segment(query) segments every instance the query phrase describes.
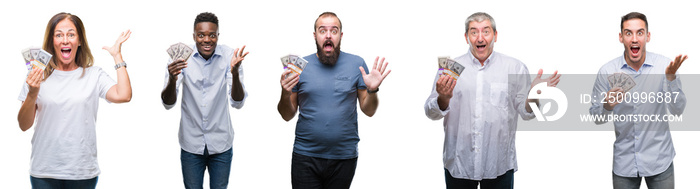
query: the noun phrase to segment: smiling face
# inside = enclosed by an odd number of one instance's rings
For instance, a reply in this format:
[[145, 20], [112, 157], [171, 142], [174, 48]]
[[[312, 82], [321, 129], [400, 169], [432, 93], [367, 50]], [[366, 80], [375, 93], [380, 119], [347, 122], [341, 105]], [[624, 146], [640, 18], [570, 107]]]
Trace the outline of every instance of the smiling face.
[[198, 22], [195, 26], [193, 37], [196, 43], [197, 49], [201, 56], [208, 60], [212, 56], [217, 45], [218, 35], [219, 35], [218, 30], [218, 25], [214, 23], [210, 22]]
[[486, 59], [492, 54], [494, 44], [497, 40], [497, 32], [495, 32], [490, 20], [486, 20], [479, 22], [473, 21], [469, 23], [467, 33], [465, 34], [465, 38], [470, 46], [470, 50], [473, 55], [483, 64]]
[[58, 23], [55, 28], [53, 38], [54, 56], [58, 57], [59, 62], [56, 63], [61, 66], [69, 66], [73, 65], [78, 66], [75, 64], [76, 56], [80, 43], [79, 38], [75, 24], [68, 19], [64, 19]]
[[645, 61], [646, 49], [646, 44], [650, 39], [650, 34], [647, 29], [646, 24], [643, 20], [639, 19], [632, 19], [625, 21], [622, 25], [622, 30], [619, 35], [620, 41], [624, 46], [625, 49], [624, 54], [625, 61], [629, 64], [633, 64], [637, 65], [641, 64]]
[[315, 39], [317, 47], [317, 55], [322, 63], [328, 65], [334, 65], [337, 61], [340, 51], [340, 44], [343, 33], [342, 34], [339, 18], [332, 16], [324, 16], [317, 19], [315, 26], [316, 26], [314, 34]]

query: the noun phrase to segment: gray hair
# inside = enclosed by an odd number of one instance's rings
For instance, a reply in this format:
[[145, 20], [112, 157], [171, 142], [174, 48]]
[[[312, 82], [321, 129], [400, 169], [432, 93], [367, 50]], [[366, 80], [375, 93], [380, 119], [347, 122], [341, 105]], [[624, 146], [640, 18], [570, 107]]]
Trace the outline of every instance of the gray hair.
[[478, 12], [469, 16], [465, 22], [465, 33], [467, 33], [469, 29], [469, 24], [474, 21], [478, 22], [482, 22], [488, 19], [491, 23], [491, 27], [492, 27], [494, 32], [497, 32], [495, 20], [489, 14], [482, 12]]

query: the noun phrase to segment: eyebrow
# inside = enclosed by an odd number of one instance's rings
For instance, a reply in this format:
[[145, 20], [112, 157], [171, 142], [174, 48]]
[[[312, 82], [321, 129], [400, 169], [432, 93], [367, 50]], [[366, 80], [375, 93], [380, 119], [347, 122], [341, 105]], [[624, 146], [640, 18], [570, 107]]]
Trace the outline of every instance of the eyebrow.
[[[62, 30], [58, 29], [57, 29], [53, 32], [64, 32]], [[73, 28], [69, 29], [68, 31], [65, 32], [75, 31], [75, 29], [71, 29]]]
[[333, 29], [339, 29], [339, 27], [337, 26], [320, 26], [316, 29], [321, 29], [327, 27], [329, 27]]
[[[491, 29], [491, 26], [485, 26], [487, 27], [483, 27], [483, 29]], [[470, 30], [475, 29], [479, 29], [475, 27], [471, 27], [471, 28], [468, 29]]]
[[[632, 30], [628, 29], [623, 29], [623, 31], [628, 32], [629, 31], [630, 32], [634, 32]], [[643, 28], [640, 29], [636, 31], [647, 31]]]

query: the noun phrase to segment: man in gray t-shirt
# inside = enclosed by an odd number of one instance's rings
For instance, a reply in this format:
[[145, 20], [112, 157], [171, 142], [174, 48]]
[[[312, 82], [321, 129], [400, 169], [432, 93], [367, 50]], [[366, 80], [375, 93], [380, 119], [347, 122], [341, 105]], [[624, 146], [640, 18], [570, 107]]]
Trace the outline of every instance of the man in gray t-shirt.
[[281, 79], [282, 93], [278, 106], [278, 111], [285, 121], [290, 121], [296, 114], [298, 108], [300, 111], [295, 133], [295, 141], [292, 159], [292, 188], [349, 188], [353, 178], [357, 162], [357, 144], [359, 140], [357, 125], [357, 101], [359, 100], [360, 108], [364, 114], [371, 117], [375, 112], [378, 106], [377, 90], [384, 78], [390, 73], [383, 58], [376, 57], [373, 69], [367, 71], [367, 67], [361, 57], [340, 51], [340, 41], [342, 37], [342, 25], [337, 15], [331, 12], [323, 12], [317, 19], [314, 26], [314, 34], [317, 46], [317, 52], [303, 58], [309, 62], [301, 75], [293, 74], [289, 76], [290, 70], [284, 72]]

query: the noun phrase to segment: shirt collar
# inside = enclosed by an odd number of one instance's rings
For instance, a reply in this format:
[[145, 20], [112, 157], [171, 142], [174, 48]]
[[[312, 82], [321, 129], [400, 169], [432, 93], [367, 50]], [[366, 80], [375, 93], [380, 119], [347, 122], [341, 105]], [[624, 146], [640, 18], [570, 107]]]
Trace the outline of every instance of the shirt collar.
[[[636, 71], [629, 65], [628, 65], [625, 59], [624, 54], [621, 58], [620, 65], [618, 66], [621, 70], [624, 69], [628, 69], [634, 71]], [[649, 53], [646, 53], [645, 61], [644, 62], [640, 68], [640, 70], [644, 69], [646, 67], [653, 67], [653, 61], [650, 61]]]
[[[468, 52], [468, 57], [473, 61], [471, 61], [475, 66], [482, 67], [481, 64], [481, 63], [471, 52], [471, 48]], [[488, 66], [490, 62], [491, 62], [493, 58], [496, 53], [495, 51], [491, 51], [493, 52], [487, 58], [484, 62], [484, 67]]]
[[[217, 46], [215, 48], [214, 53], [210, 59], [216, 56], [222, 56], [222, 49], [221, 51], [220, 46], [218, 43]], [[193, 49], [195, 49], [194, 56], [199, 56], [197, 57], [203, 58], [200, 54], [198, 49], [196, 45], [195, 44]]]

